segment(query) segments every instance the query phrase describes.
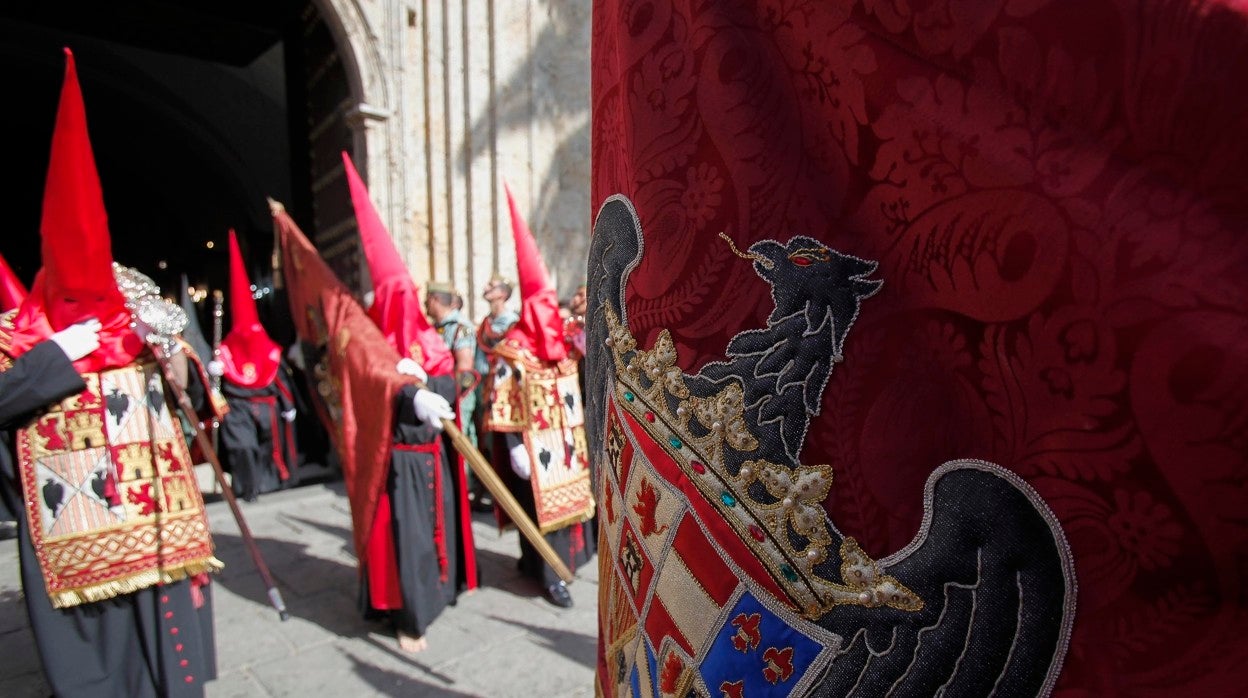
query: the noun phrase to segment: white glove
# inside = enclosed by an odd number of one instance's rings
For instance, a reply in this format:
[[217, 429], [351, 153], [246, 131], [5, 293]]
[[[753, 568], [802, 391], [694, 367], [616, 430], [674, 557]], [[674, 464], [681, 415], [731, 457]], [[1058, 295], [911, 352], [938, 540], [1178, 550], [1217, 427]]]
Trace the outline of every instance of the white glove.
[[90, 354], [99, 347], [99, 334], [101, 327], [100, 321], [94, 317], [90, 319], [74, 324], [52, 335], [50, 339], [58, 345], [70, 361], [76, 361]]
[[425, 389], [419, 389], [413, 399], [414, 410], [417, 418], [439, 430], [443, 429], [441, 419], [454, 420], [455, 414], [448, 403], [442, 396]]
[[401, 374], [415, 377], [421, 382], [427, 382], [428, 378], [427, 374], [416, 361], [410, 358], [402, 358], [396, 365], [396, 371]]
[[289, 423], [294, 421], [298, 412], [295, 408], [291, 408], [291, 409], [280, 412], [282, 419]]
[[225, 371], [225, 367], [222, 361], [214, 359], [207, 363], [206, 370], [209, 375], [213, 377], [220, 377], [224, 375]]
[[522, 442], [512, 447], [509, 452], [511, 468], [516, 475], [522, 479], [527, 480], [531, 477], [531, 461], [525, 444]]

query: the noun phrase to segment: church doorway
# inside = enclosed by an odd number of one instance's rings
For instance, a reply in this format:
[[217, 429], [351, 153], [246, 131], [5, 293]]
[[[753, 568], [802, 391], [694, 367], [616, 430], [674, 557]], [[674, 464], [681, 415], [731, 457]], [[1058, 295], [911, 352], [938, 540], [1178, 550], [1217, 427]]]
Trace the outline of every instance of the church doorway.
[[[347, 149], [363, 160], [344, 117], [351, 100], [347, 69], [319, 3], [312, 0], [186, 2], [175, 0], [132, 0], [107, 4], [88, 0], [62, 0], [43, 3], [6, 3], [0, 7], [0, 60], [9, 101], [0, 114], [0, 132], [7, 135], [4, 233], [0, 237], [0, 252], [27, 285], [39, 267], [39, 218], [52, 129], [63, 72], [62, 46], [74, 50], [109, 219], [114, 258], [153, 277], [168, 292], [176, 292], [183, 272], [198, 290], [226, 287], [229, 228], [237, 229], [257, 291], [262, 320], [272, 320], [276, 338], [289, 332], [268, 271], [273, 237], [266, 196], [282, 201], [347, 284], [358, 284], [358, 255], [349, 195], [334, 173], [342, 168], [338, 152]], [[331, 250], [326, 239], [349, 241]], [[211, 315], [201, 306], [201, 321]]]

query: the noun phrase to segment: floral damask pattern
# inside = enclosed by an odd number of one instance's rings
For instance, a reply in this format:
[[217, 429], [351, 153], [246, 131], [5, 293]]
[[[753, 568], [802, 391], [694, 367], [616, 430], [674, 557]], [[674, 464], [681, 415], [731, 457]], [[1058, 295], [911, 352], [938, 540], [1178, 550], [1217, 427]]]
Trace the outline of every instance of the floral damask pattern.
[[924, 478], [945, 460], [977, 457], [1003, 464], [1029, 481], [1054, 509], [1072, 545], [1079, 582], [1079, 614], [1058, 695], [1223, 695], [1243, 689], [1236, 677], [1248, 659], [1244, 512], [1248, 510], [1248, 89], [1248, 15], [1234, 3], [1191, 0], [1052, 2], [1048, 0], [753, 0], [597, 0], [595, 4], [593, 200], [627, 194], [642, 218], [647, 254], [627, 287], [632, 334], [647, 347], [665, 327], [686, 371], [724, 357], [716, 355], [739, 330], [761, 324], [771, 306], [767, 287], [715, 237], [724, 230], [742, 249], [762, 238], [807, 234], [850, 254], [878, 260], [885, 286], [857, 322], [800, 460], [831, 465], [836, 481], [823, 505], [873, 557], [895, 552], [915, 535]]

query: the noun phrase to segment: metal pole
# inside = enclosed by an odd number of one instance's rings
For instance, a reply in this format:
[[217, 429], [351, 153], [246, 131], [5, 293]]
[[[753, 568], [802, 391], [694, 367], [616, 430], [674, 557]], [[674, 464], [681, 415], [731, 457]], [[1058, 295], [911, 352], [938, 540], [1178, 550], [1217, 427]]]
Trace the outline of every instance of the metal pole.
[[[213, 291], [213, 341], [212, 346], [213, 356], [213, 360], [219, 360], [223, 328], [223, 295], [222, 291], [218, 289]], [[220, 393], [221, 380], [221, 376], [212, 376], [211, 379], [213, 392]]]
[[[212, 361], [219, 361], [223, 327], [223, 292], [218, 289], [212, 292], [213, 299], [212, 356]], [[221, 423], [214, 413], [212, 421], [212, 433], [211, 444], [215, 454], [219, 449], [219, 444]], [[221, 396], [221, 376], [212, 375], [210, 379], [210, 389], [216, 396]], [[224, 488], [223, 480], [214, 479], [214, 492], [218, 492]]]
[[185, 392], [176, 379], [168, 356], [158, 342], [151, 342], [149, 345], [160, 366], [166, 382], [172, 392], [178, 407], [184, 413], [194, 429], [197, 442], [213, 468], [216, 479], [228, 504], [239, 529], [244, 543], [266, 587], [269, 601], [278, 612], [282, 621], [288, 620], [289, 615], [281, 595], [244, 518], [231, 487], [225, 483], [223, 470], [216, 452], [196, 416], [194, 408]]

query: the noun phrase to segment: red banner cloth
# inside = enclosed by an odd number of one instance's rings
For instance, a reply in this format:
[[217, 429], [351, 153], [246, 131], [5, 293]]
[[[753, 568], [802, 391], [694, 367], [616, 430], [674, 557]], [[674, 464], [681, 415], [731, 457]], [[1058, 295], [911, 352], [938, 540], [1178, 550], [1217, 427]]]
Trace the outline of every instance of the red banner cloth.
[[878, 261], [883, 287], [859, 316], [806, 437], [801, 462], [831, 464], [836, 480], [824, 506], [843, 531], [880, 559], [909, 543], [921, 523], [923, 482], [942, 462], [979, 457], [1011, 469], [1034, 487], [1057, 515], [1073, 550], [1078, 582], [1077, 617], [1056, 695], [1229, 695], [1242, 693], [1248, 650], [1248, 526], [1248, 273], [1248, 12], [1240, 2], [1020, 0], [829, 3], [815, 0], [734, 2], [596, 0], [594, 5], [592, 204], [620, 192], [633, 202], [645, 234], [645, 255], [626, 286], [632, 335], [646, 348], [667, 328], [684, 372], [719, 359], [734, 335], [764, 324], [774, 304], [769, 286], [716, 236], [725, 230], [743, 250], [758, 240], [807, 234], [846, 254]]
[[393, 404], [400, 389], [414, 379], [395, 372], [398, 355], [344, 285], [338, 280], [288, 214], [274, 205], [274, 222], [292, 318], [300, 339], [325, 349], [328, 374], [322, 394], [330, 411], [328, 423], [342, 466], [352, 513], [355, 550], [362, 564], [368, 562], [368, 542], [380, 496], [384, 491], [393, 435]]

